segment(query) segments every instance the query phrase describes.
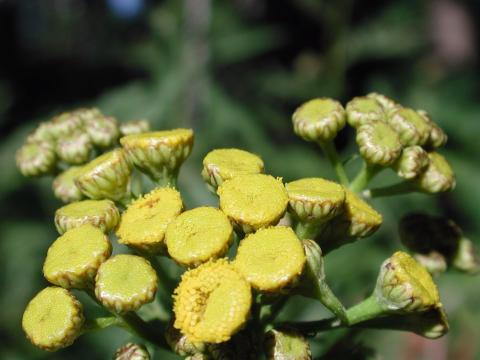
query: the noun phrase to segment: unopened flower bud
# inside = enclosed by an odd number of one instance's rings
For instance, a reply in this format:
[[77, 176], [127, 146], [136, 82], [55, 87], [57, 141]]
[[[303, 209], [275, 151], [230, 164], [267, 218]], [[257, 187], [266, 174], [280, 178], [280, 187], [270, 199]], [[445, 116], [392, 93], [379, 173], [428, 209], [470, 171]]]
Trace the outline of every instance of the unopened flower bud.
[[352, 191], [346, 189], [346, 193], [345, 208], [343, 216], [349, 223], [348, 230], [348, 235], [352, 237], [366, 237], [372, 234], [379, 228], [383, 221], [383, 216]]
[[84, 320], [82, 306], [69, 291], [59, 287], [47, 287], [38, 293], [29, 303], [23, 315], [22, 322], [22, 326], [29, 340], [36, 346], [44, 350], [53, 351], [66, 347], [72, 344], [81, 333]]
[[312, 355], [308, 341], [299, 333], [294, 330], [288, 329], [277, 330], [273, 329], [266, 334], [265, 342], [266, 354], [268, 360], [312, 360]]
[[391, 112], [397, 108], [399, 106], [397, 102], [389, 97], [385, 95], [376, 92], [372, 92], [368, 94], [367, 93], [367, 97], [374, 99], [379, 103], [381, 104], [383, 108], [385, 113], [387, 114]]
[[347, 121], [352, 127], [357, 127], [371, 121], [382, 121], [386, 120], [385, 112], [383, 107], [375, 98], [369, 97], [354, 97], [351, 101], [347, 103], [346, 107]]
[[88, 161], [90, 156], [90, 152], [92, 148], [92, 144], [90, 138], [85, 132], [77, 131], [67, 136], [63, 136], [57, 140], [56, 147], [56, 152], [60, 159], [70, 164], [82, 164]]
[[81, 173], [82, 169], [78, 166], [72, 166], [58, 175], [54, 180], [52, 184], [52, 188], [55, 196], [56, 197], [61, 200], [65, 203], [68, 203], [81, 200], [83, 197], [83, 195], [79, 188], [76, 186], [75, 181], [76, 177]]
[[356, 142], [357, 142], [361, 156], [370, 164], [375, 165], [387, 166], [392, 164], [401, 154], [402, 148], [399, 138], [397, 134], [390, 125], [382, 121], [371, 121], [357, 128]]
[[346, 120], [346, 116], [344, 108], [339, 102], [329, 98], [316, 98], [301, 105], [293, 114], [292, 119], [295, 133], [307, 141], [326, 142], [331, 140], [336, 137], [337, 133], [345, 126]]
[[441, 254], [435, 251], [426, 254], [420, 253], [415, 253], [414, 258], [419, 264], [426, 268], [429, 273], [433, 275], [445, 272], [447, 269], [447, 263], [445, 257]]
[[477, 274], [480, 270], [480, 258], [476, 249], [472, 241], [466, 238], [462, 237], [459, 241], [457, 250], [452, 259], [452, 266], [458, 270], [472, 274]]
[[76, 179], [75, 183], [86, 196], [92, 199], [110, 199], [115, 201], [119, 201], [129, 196], [129, 185], [131, 169], [124, 153], [122, 149], [116, 149], [98, 157], [82, 167], [82, 171]]
[[404, 146], [421, 145], [425, 145], [430, 137], [431, 126], [428, 121], [414, 110], [409, 108], [399, 107], [388, 117], [388, 122], [399, 135], [400, 141]]
[[55, 139], [59, 139], [65, 136], [68, 136], [73, 133], [82, 129], [83, 127], [83, 123], [80, 117], [79, 117], [74, 110], [73, 112], [66, 112], [59, 115], [53, 118], [50, 122], [50, 132]]
[[393, 167], [397, 173], [400, 177], [408, 180], [414, 178], [418, 176], [425, 170], [429, 163], [429, 159], [428, 154], [424, 149], [417, 145], [409, 146], [404, 148], [401, 155], [394, 164]]
[[27, 138], [27, 142], [44, 141], [52, 143], [56, 142], [55, 141], [55, 137], [53, 133], [52, 134], [51, 126], [52, 126], [51, 122], [41, 122], [36, 128]]
[[261, 158], [256, 155], [246, 151], [232, 148], [233, 149], [216, 149], [208, 153], [203, 160], [203, 164], [202, 177], [212, 191], [215, 192], [218, 187], [225, 181], [239, 175], [264, 173], [264, 164]]
[[433, 149], [441, 147], [445, 145], [448, 139], [448, 137], [444, 131], [434, 122], [426, 111], [422, 110], [417, 110], [418, 114], [420, 115], [430, 124], [431, 128], [428, 141], [427, 141], [426, 145]]
[[447, 161], [443, 156], [436, 152], [427, 153], [430, 161], [425, 171], [420, 175], [416, 181], [417, 186], [423, 191], [429, 193], [436, 193], [449, 191], [454, 189], [456, 184], [455, 174]]
[[106, 148], [114, 145], [119, 137], [120, 133], [117, 120], [112, 117], [105, 116], [96, 108], [79, 109], [74, 112], [83, 122], [85, 129], [93, 144], [94, 145], [100, 148]]
[[46, 279], [52, 283], [67, 288], [89, 288], [93, 287], [93, 281], [99, 267], [111, 254], [112, 248], [110, 242], [105, 234], [99, 229], [91, 225], [87, 224], [67, 231], [54, 242], [49, 248], [43, 268], [43, 272]]
[[189, 341], [188, 337], [180, 332], [180, 331], [173, 326], [174, 318], [167, 326], [165, 337], [167, 342], [173, 351], [177, 354], [181, 356], [196, 355], [194, 354], [202, 353], [206, 351], [206, 344], [199, 342], [193, 342]]
[[52, 173], [56, 165], [56, 156], [54, 148], [51, 143], [44, 141], [38, 141], [34, 142], [27, 142], [16, 152], [16, 164], [22, 175], [29, 177], [36, 177]]
[[116, 352], [114, 356], [114, 360], [150, 360], [151, 358], [145, 346], [140, 344], [131, 343], [127, 343], [127, 344], [119, 348]]
[[150, 130], [150, 123], [146, 120], [132, 120], [130, 121], [124, 122], [120, 124], [120, 132], [122, 136], [132, 135], [135, 134], [139, 134], [147, 132]]
[[98, 300], [107, 308], [117, 313], [122, 313], [139, 309], [143, 305], [153, 301], [158, 287], [158, 278], [156, 273], [148, 261], [140, 256], [121, 254], [113, 257], [102, 263], [97, 273], [95, 281], [95, 293]]
[[248, 233], [264, 227], [277, 224], [285, 213], [288, 203], [288, 197], [284, 186], [280, 179], [276, 179], [270, 175], [258, 174], [251, 174], [249, 175], [240, 175], [226, 181], [219, 187], [217, 192], [220, 199], [220, 208], [243, 232]]
[[103, 232], [108, 233], [116, 227], [120, 217], [119, 211], [113, 202], [109, 200], [83, 200], [66, 205], [58, 209], [55, 213], [55, 225], [59, 233], [62, 234], [69, 230], [80, 226], [84, 224], [90, 224], [102, 230]]

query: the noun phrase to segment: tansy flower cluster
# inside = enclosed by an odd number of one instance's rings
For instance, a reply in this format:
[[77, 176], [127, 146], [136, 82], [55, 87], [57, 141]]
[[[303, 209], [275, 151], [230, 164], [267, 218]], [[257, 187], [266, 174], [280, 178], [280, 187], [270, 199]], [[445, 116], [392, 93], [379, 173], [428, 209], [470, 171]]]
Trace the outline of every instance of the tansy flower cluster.
[[[447, 137], [425, 112], [403, 107], [384, 95], [373, 93], [352, 99], [345, 107], [334, 99], [320, 98], [306, 102], [295, 111], [292, 118], [294, 131], [304, 139], [318, 144], [325, 152], [337, 174], [339, 182], [315, 177], [286, 181], [270, 173], [260, 156], [240, 149], [215, 149], [204, 155], [201, 175], [219, 206], [186, 207], [177, 185], [177, 178], [182, 165], [192, 152], [194, 137], [192, 129], [151, 131], [148, 122], [140, 120], [121, 123], [95, 109], [81, 109], [61, 114], [50, 121], [40, 124], [17, 153], [17, 166], [25, 176], [53, 176], [53, 193], [66, 204], [56, 211], [53, 222], [60, 236], [49, 246], [42, 271], [50, 286], [40, 291], [27, 305], [22, 321], [23, 328], [31, 343], [44, 350], [53, 351], [71, 345], [82, 333], [111, 326], [119, 326], [132, 333], [136, 339], [174, 352], [189, 359], [257, 358], [263, 350], [268, 359], [312, 359], [308, 337], [317, 332], [352, 326], [411, 331], [429, 338], [438, 338], [447, 332], [448, 325], [437, 288], [429, 272], [438, 272], [433, 259], [437, 254], [457, 268], [472, 273], [478, 270], [478, 259], [470, 241], [454, 230], [448, 246], [440, 240], [425, 247], [423, 240], [431, 232], [441, 235], [434, 225], [422, 228], [426, 233], [419, 235], [412, 218], [402, 220], [401, 239], [414, 256], [399, 250], [383, 263], [372, 295], [348, 309], [331, 289], [324, 268], [324, 257], [330, 252], [358, 239], [373, 235], [382, 224], [384, 218], [369, 202], [370, 198], [414, 191], [433, 193], [454, 189], [454, 174], [447, 162], [436, 150], [445, 144]], [[306, 296], [317, 301], [332, 313], [332, 318], [311, 321], [280, 323], [275, 319], [292, 295]], [[354, 128], [363, 167], [351, 182], [332, 141], [347, 124]], [[141, 344], [129, 343], [115, 351], [115, 359], [150, 359], [148, 349]], [[369, 189], [369, 181], [385, 169], [393, 169], [403, 181], [384, 188]], [[85, 314], [78, 293], [84, 292], [106, 315], [98, 318]], [[168, 315], [159, 318], [157, 310]]]

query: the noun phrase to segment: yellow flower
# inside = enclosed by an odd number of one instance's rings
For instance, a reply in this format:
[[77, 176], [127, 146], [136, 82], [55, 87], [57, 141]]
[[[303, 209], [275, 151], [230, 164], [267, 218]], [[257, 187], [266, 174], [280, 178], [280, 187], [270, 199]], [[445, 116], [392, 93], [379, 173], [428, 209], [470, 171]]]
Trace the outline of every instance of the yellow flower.
[[181, 212], [183, 208], [183, 204], [179, 192], [172, 188], [165, 188], [158, 188], [154, 190], [130, 204], [121, 217], [116, 233], [119, 238], [119, 242], [128, 246], [155, 254], [161, 253], [165, 249], [164, 238], [168, 224], [176, 218]]
[[78, 166], [72, 166], [58, 175], [55, 179], [52, 184], [52, 188], [55, 196], [59, 199], [63, 201], [64, 203], [68, 203], [81, 200], [83, 198], [83, 194], [74, 182], [76, 178], [82, 171], [82, 167]]
[[279, 226], [258, 230], [255, 234], [250, 234], [240, 242], [236, 257], [233, 264], [238, 271], [247, 279], [254, 288], [264, 292], [276, 292], [294, 284], [301, 274], [306, 261], [305, 253], [301, 242], [296, 236], [292, 229], [287, 227]]
[[244, 326], [248, 318], [252, 301], [251, 289], [249, 283], [224, 259], [208, 262], [194, 269], [188, 271], [183, 275], [180, 283], [175, 292], [174, 299], [175, 327], [188, 337], [189, 341], [196, 342], [221, 343], [226, 341]]
[[436, 152], [427, 153], [430, 161], [425, 171], [416, 179], [416, 183], [422, 191], [429, 193], [436, 193], [449, 191], [454, 189], [456, 185], [455, 175], [449, 163], [443, 156]]
[[353, 192], [347, 189], [346, 190], [346, 196], [344, 216], [349, 221], [348, 232], [349, 235], [355, 237], [365, 237], [376, 231], [383, 222], [383, 216], [379, 213], [359, 197]]

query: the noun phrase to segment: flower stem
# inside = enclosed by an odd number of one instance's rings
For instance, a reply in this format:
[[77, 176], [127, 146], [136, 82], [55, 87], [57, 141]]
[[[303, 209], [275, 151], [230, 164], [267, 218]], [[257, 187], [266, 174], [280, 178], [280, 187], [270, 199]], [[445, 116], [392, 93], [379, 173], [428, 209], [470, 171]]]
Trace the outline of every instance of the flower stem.
[[389, 196], [401, 195], [418, 191], [414, 185], [411, 182], [405, 181], [397, 184], [392, 185], [384, 187], [371, 189], [366, 192], [366, 196], [372, 198], [382, 197]]
[[115, 316], [111, 316], [109, 317], [99, 317], [91, 320], [87, 320], [83, 327], [83, 331], [84, 333], [88, 332], [93, 331], [104, 329], [112, 326], [125, 327], [125, 324], [121, 318]]
[[304, 222], [299, 221], [296, 225], [295, 228], [295, 232], [298, 238], [302, 240], [305, 239], [315, 239], [316, 237], [321, 231], [323, 227], [323, 224], [316, 223]]
[[353, 180], [350, 185], [350, 189], [355, 192], [359, 192], [365, 189], [368, 185], [368, 184], [376, 174], [382, 170], [382, 168], [377, 166], [373, 166], [364, 161], [362, 168], [357, 175]]
[[348, 186], [349, 182], [348, 178], [342, 163], [340, 160], [333, 141], [329, 141], [325, 142], [318, 142], [319, 146], [321, 147], [331, 164], [334, 169], [339, 180], [342, 185]]

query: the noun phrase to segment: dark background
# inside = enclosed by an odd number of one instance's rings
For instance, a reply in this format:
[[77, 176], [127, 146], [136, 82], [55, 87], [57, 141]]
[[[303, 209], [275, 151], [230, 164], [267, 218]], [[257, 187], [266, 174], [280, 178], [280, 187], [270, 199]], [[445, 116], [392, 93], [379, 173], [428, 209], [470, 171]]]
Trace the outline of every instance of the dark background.
[[[269, 172], [288, 181], [306, 176], [334, 177], [320, 150], [292, 135], [290, 115], [301, 102], [317, 96], [330, 96], [345, 102], [352, 97], [372, 91], [382, 92], [409, 106], [428, 110], [449, 135], [447, 147], [441, 151], [450, 161], [457, 175], [457, 190], [442, 196], [411, 195], [374, 201], [374, 206], [383, 212], [386, 221], [377, 235], [332, 253], [327, 259], [327, 275], [336, 293], [349, 306], [371, 292], [380, 263], [396, 249], [401, 249], [396, 224], [402, 215], [414, 209], [452, 217], [476, 243], [480, 232], [480, 169], [478, 165], [480, 157], [480, 80], [478, 48], [480, 5], [479, 1], [417, 0], [380, 1], [250, 0], [223, 1], [201, 0], [165, 1], [127, 0], [90, 1], [86, 0], [0, 0], [0, 295], [0, 359], [107, 359], [129, 336], [115, 329], [83, 336], [71, 348], [52, 354], [34, 349], [25, 338], [20, 327], [21, 315], [28, 300], [46, 284], [40, 271], [46, 250], [55, 237], [52, 214], [60, 204], [50, 192], [51, 179], [24, 179], [15, 168], [14, 153], [33, 126], [60, 112], [82, 106], [96, 106], [121, 120], [144, 118], [151, 120], [153, 128], [192, 127], [197, 131], [194, 152], [180, 173], [180, 187], [188, 207], [215, 202], [199, 176], [203, 156], [214, 147], [240, 147], [262, 155]], [[365, 331], [359, 334], [340, 332], [322, 335], [313, 346], [316, 357], [328, 358], [332, 344], [344, 335], [346, 353], [335, 358], [358, 358], [372, 346], [383, 359], [479, 359], [480, 318], [478, 278], [451, 272], [436, 278], [451, 324], [451, 333], [435, 342], [400, 332]], [[294, 300], [287, 309], [288, 316], [299, 319], [318, 319], [327, 315], [321, 306], [306, 300]], [[345, 130], [336, 141], [345, 158], [354, 152], [353, 132]], [[379, 183], [395, 180], [389, 172]], [[359, 161], [351, 161], [353, 170], [359, 166]], [[168, 358], [158, 351], [155, 358]]]

